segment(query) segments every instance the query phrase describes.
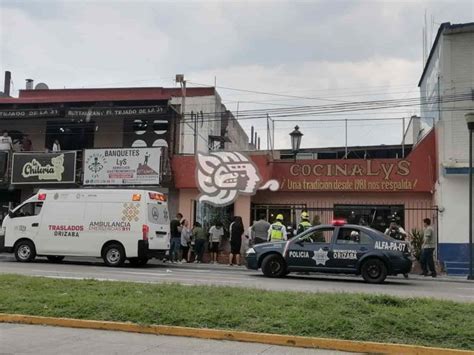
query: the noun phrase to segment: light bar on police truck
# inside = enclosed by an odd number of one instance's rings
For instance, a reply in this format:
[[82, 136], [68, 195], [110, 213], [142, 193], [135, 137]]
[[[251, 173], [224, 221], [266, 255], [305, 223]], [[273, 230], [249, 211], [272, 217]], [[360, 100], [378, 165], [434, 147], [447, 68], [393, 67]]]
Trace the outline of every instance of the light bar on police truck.
[[331, 224], [334, 226], [342, 226], [346, 224], [347, 222], [346, 220], [342, 219], [335, 219], [333, 220], [332, 220]]
[[149, 197], [150, 199], [165, 202], [166, 200], [166, 196], [160, 193], [154, 192], [149, 192]]

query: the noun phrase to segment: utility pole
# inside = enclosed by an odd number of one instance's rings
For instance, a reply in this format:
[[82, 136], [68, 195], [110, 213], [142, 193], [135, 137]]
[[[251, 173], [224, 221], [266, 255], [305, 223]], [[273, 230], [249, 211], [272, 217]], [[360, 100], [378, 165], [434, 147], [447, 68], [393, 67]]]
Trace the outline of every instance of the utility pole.
[[184, 129], [185, 113], [186, 87], [186, 81], [184, 78], [184, 74], [176, 74], [176, 77], [175, 82], [180, 83], [181, 91], [181, 103], [180, 112], [181, 120], [182, 122], [180, 126], [181, 130], [181, 137], [180, 141], [181, 147], [181, 151], [185, 150], [184, 149]]
[[[402, 158], [405, 158], [405, 117], [403, 117], [402, 120]], [[415, 143], [417, 142], [413, 142], [413, 146]], [[412, 124], [412, 129], [413, 127], [413, 122]]]
[[348, 157], [348, 121], [349, 120], [345, 119], [345, 159], [349, 158]]
[[193, 110], [192, 112], [191, 110], [191, 115], [192, 119], [194, 122], [194, 154], [197, 154], [198, 140], [198, 113], [194, 114]]

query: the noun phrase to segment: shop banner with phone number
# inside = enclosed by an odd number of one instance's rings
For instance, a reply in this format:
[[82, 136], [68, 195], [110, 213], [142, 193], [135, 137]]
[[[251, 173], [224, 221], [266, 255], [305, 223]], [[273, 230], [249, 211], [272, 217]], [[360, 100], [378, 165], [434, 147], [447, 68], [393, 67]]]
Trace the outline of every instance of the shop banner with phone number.
[[92, 149], [84, 151], [84, 185], [157, 185], [160, 181], [160, 172], [161, 148], [122, 148], [118, 149]]

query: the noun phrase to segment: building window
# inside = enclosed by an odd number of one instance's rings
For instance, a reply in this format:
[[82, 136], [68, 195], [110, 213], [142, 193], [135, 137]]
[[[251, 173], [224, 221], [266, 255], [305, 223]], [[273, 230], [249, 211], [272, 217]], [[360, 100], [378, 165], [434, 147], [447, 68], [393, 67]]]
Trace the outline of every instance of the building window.
[[54, 120], [56, 121], [47, 121], [46, 126], [46, 133], [45, 146], [41, 148], [38, 142], [33, 141], [33, 147], [37, 150], [42, 150], [42, 148], [52, 149], [54, 141], [57, 139], [60, 144], [61, 150], [81, 150], [95, 147], [94, 146], [95, 122], [77, 122]]
[[167, 132], [168, 128], [168, 121], [166, 120], [154, 120], [153, 123], [153, 129], [155, 133], [155, 134], [160, 135], [164, 134]]
[[387, 229], [392, 219], [395, 220], [400, 226], [404, 227], [405, 219], [405, 210], [403, 205], [334, 205], [334, 218], [341, 218], [346, 220], [350, 224], [365, 225], [383, 232]]
[[140, 135], [144, 134], [146, 132], [148, 125], [149, 124], [145, 121], [141, 120], [134, 120], [133, 125], [133, 129], [135, 133], [135, 134]]

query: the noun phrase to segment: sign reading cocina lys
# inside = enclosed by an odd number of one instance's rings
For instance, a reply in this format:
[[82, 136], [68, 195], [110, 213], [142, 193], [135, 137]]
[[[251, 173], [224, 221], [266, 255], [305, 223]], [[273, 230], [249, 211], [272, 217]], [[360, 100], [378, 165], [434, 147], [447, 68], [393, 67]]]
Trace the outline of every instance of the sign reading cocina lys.
[[422, 185], [426, 185], [424, 180], [429, 180], [429, 171], [424, 171], [418, 167], [414, 167], [412, 161], [395, 159], [385, 160], [378, 159], [374, 160], [331, 160], [303, 161], [295, 163], [281, 164], [275, 164], [273, 168], [273, 176], [280, 176], [280, 190], [293, 191], [385, 191], [389, 192], [404, 191], [416, 191], [425, 190], [424, 186], [419, 185], [421, 180]]
[[74, 183], [76, 170], [76, 152], [71, 152], [49, 153], [14, 153], [12, 165], [12, 184], [55, 184]]

